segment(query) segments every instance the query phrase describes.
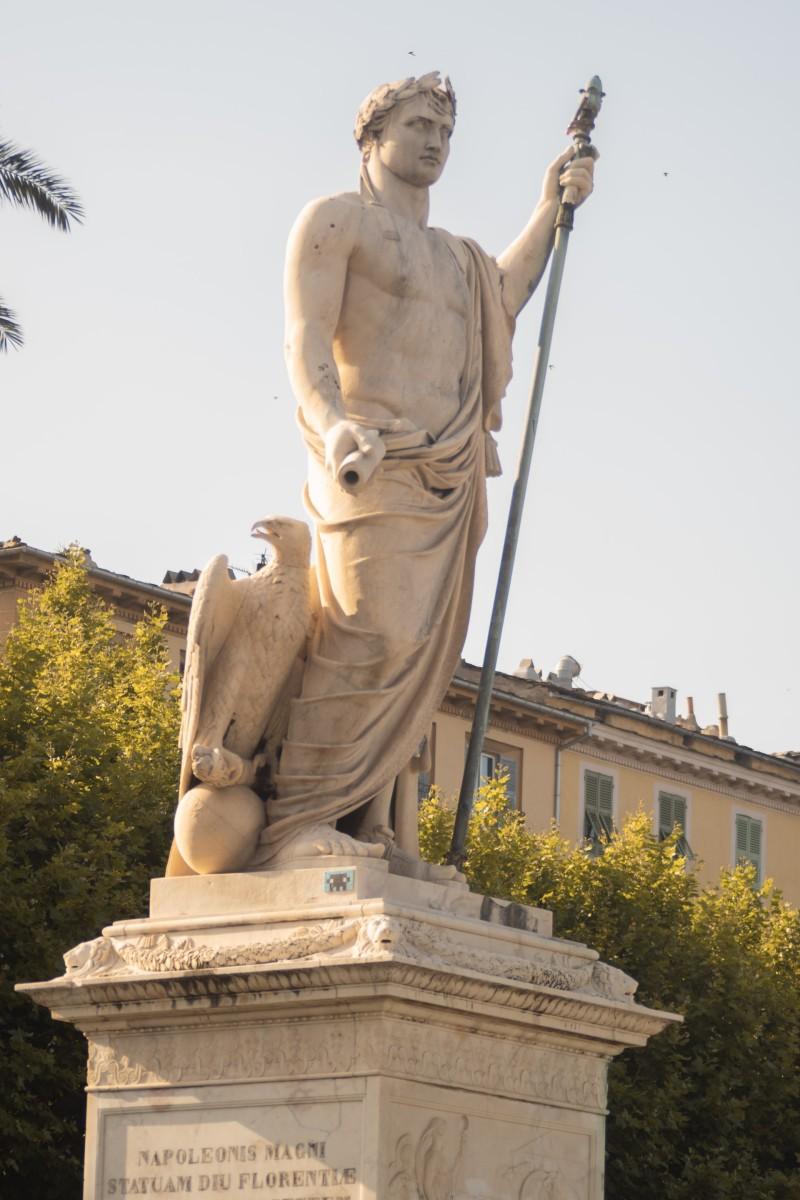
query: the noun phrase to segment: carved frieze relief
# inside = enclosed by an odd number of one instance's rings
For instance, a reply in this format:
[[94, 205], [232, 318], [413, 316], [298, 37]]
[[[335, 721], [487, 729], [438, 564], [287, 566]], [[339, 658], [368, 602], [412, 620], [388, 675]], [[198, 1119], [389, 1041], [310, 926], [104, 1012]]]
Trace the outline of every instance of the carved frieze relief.
[[328, 920], [311, 925], [294, 927], [288, 933], [280, 933], [266, 941], [245, 942], [240, 944], [198, 945], [192, 937], [174, 938], [166, 934], [148, 935], [132, 939], [122, 939], [101, 937], [80, 945], [64, 955], [68, 977], [104, 976], [143, 972], [182, 971], [289, 961], [309, 957], [339, 948], [357, 937], [356, 923], [352, 921]]
[[489, 951], [465, 942], [446, 927], [385, 914], [362, 918], [325, 920], [278, 931], [268, 939], [238, 943], [203, 944], [190, 937], [175, 938], [162, 934], [126, 939], [102, 937], [76, 947], [65, 956], [68, 977], [85, 979], [121, 975], [199, 970], [300, 961], [323, 955], [327, 961], [368, 961], [392, 959], [440, 969], [454, 969], [569, 992], [583, 993], [617, 1001], [632, 1002], [637, 983], [621, 971], [595, 961], [571, 961], [561, 950], [527, 949], [524, 955]]
[[406, 1079], [599, 1111], [605, 1106], [605, 1059], [521, 1042], [516, 1038], [489, 1036], [429, 1024], [422, 1035], [401, 1019], [383, 1018], [358, 1021], [314, 1021], [231, 1026], [226, 1028], [165, 1030], [92, 1038], [89, 1047], [88, 1082], [90, 1088], [129, 1088], [168, 1085], [381, 1074]]
[[487, 1037], [475, 1034], [466, 1039], [460, 1031], [438, 1027], [420, 1040], [400, 1031], [397, 1036], [380, 1039], [379, 1045], [366, 1048], [365, 1059], [378, 1063], [383, 1073], [429, 1082], [463, 1087], [489, 1094], [501, 1094], [596, 1110], [604, 1109], [605, 1102], [606, 1064], [602, 1058], [522, 1043], [514, 1038]]
[[107, 1041], [96, 1038], [90, 1040], [88, 1063], [88, 1083], [90, 1088], [152, 1086], [157, 1085], [349, 1074], [355, 1066], [355, 1045], [352, 1027], [307, 1022], [302, 1024], [246, 1026], [225, 1029], [160, 1031], [156, 1033], [119, 1035]]

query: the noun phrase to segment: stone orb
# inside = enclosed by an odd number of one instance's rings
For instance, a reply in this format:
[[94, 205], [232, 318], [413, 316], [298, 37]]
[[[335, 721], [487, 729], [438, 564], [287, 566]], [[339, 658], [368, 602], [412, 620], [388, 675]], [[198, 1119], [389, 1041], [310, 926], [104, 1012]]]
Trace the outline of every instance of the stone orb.
[[250, 787], [237, 785], [219, 789], [200, 784], [187, 792], [180, 800], [175, 815], [174, 827], [176, 844], [184, 860], [198, 874], [226, 873], [244, 869], [255, 851], [259, 836], [266, 823], [264, 803]]

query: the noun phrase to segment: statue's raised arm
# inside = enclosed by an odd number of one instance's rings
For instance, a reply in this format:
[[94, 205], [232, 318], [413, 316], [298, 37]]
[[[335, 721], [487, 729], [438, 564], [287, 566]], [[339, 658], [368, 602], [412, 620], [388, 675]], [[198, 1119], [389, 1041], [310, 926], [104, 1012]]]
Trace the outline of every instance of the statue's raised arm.
[[556, 215], [562, 199], [576, 207], [592, 193], [595, 156], [576, 158], [574, 146], [559, 155], [547, 168], [543, 180], [540, 198], [528, 224], [516, 240], [498, 256], [498, 264], [504, 272], [504, 294], [511, 313], [518, 314], [530, 298], [541, 279], [553, 246]]

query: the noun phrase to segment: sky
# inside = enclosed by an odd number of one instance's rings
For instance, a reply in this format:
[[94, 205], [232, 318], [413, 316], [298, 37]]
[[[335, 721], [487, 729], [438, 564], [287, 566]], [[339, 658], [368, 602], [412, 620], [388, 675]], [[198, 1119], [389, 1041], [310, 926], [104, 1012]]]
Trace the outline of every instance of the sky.
[[[248, 537], [252, 520], [273, 512], [300, 517], [304, 458], [283, 358], [282, 267], [287, 231], [307, 200], [356, 187], [358, 159], [351, 128], [361, 99], [378, 83], [438, 69], [452, 78], [460, 105], [449, 165], [432, 195], [431, 221], [498, 254], [520, 232], [535, 204], [544, 167], [563, 147], [580, 88], [597, 72], [607, 93], [594, 138], [600, 151], [595, 194], [579, 212], [570, 244], [525, 517], [499, 665], [509, 672], [526, 656], [548, 672], [565, 653], [582, 663], [579, 685], [645, 701], [654, 685], [676, 687], [680, 712], [691, 694], [701, 726], [716, 721], [716, 693], [727, 692], [731, 735], [762, 751], [800, 749], [800, 643], [798, 639], [798, 362], [800, 158], [795, 143], [799, 7], [794, 0], [751, 1], [547, 0], [410, 0], [394, 6], [329, 0], [136, 0], [5, 3], [0, 44], [0, 135], [32, 149], [73, 184], [86, 207], [85, 224], [65, 237], [28, 211], [0, 210], [0, 293], [25, 326], [26, 347], [0, 358], [0, 532], [49, 551], [77, 540], [102, 567], [158, 583], [167, 569], [199, 567], [220, 551], [236, 566], [251, 570], [261, 546]], [[481, 552], [466, 658], [481, 662], [541, 315], [542, 287], [520, 317], [500, 448], [506, 474], [490, 484], [490, 530]]]

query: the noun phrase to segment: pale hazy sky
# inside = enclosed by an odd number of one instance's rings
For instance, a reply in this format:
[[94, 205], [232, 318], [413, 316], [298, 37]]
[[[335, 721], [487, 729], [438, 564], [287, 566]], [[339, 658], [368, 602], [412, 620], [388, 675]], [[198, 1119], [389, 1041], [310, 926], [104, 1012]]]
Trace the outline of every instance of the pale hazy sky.
[[[587, 77], [598, 72], [608, 93], [595, 137], [601, 153], [596, 194], [579, 215], [568, 259], [529, 500], [500, 664], [509, 671], [526, 655], [549, 670], [564, 652], [580, 659], [584, 686], [645, 700], [653, 684], [693, 695], [701, 724], [716, 720], [715, 693], [726, 690], [734, 737], [763, 750], [800, 749], [800, 649], [798, 645], [798, 337], [800, 157], [796, 148], [799, 8], [795, 0], [650, 3], [646, 0], [364, 3], [179, 0], [5, 2], [0, 45], [0, 133], [32, 148], [73, 182], [88, 209], [85, 226], [65, 238], [25, 211], [0, 212], [0, 293], [25, 324], [27, 347], [0, 360], [3, 446], [0, 473], [0, 538], [14, 535], [47, 550], [77, 539], [107, 568], [158, 583], [167, 568], [202, 566], [217, 551], [249, 568], [259, 548], [248, 537], [251, 520], [273, 511], [300, 516], [303, 456], [282, 356], [282, 257], [288, 228], [307, 199], [355, 186], [359, 159], [350, 133], [358, 103], [379, 82], [438, 69], [452, 76], [460, 112], [448, 170], [433, 194], [431, 221], [499, 253], [524, 224]], [[521, 317], [501, 448], [507, 475], [491, 486], [491, 531], [482, 551], [467, 658], [481, 660], [540, 312], [539, 295]]]

